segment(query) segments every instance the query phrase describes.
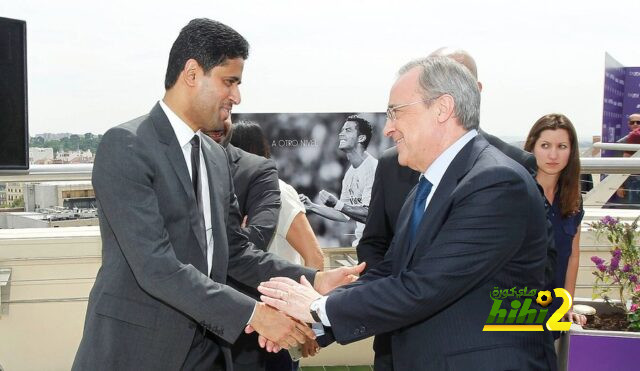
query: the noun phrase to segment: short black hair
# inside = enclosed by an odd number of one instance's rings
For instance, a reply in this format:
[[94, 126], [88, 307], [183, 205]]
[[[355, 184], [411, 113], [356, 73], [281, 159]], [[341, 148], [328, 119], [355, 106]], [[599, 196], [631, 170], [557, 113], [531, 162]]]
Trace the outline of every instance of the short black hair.
[[260, 125], [252, 121], [241, 121], [238, 123], [234, 124], [230, 143], [235, 146], [247, 152], [255, 154], [266, 158], [270, 158], [270, 153], [269, 144], [263, 131]]
[[356, 115], [351, 115], [346, 118], [345, 122], [352, 122], [356, 123], [357, 130], [359, 135], [365, 135], [365, 141], [361, 143], [366, 150], [372, 137], [372, 124], [367, 120]]
[[192, 59], [196, 60], [206, 74], [215, 66], [223, 64], [228, 59], [242, 58], [247, 60], [249, 51], [249, 45], [245, 38], [232, 28], [216, 21], [205, 18], [200, 18], [192, 20], [181, 30], [170, 51], [165, 80], [165, 89], [170, 89], [176, 82], [187, 60]]

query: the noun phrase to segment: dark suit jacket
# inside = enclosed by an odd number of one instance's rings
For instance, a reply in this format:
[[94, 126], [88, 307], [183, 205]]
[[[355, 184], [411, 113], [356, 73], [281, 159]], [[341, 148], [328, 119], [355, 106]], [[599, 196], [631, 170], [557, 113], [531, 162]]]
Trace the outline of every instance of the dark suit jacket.
[[109, 130], [102, 138], [93, 167], [93, 184], [98, 202], [102, 247], [102, 264], [90, 294], [83, 335], [73, 366], [73, 370], [178, 370], [184, 362], [199, 324], [213, 333], [219, 341], [219, 349], [225, 356], [228, 370], [232, 370], [228, 343], [233, 343], [243, 330], [253, 311], [256, 301], [225, 285], [227, 275], [253, 287], [269, 277], [285, 275], [295, 279], [301, 274], [315, 276], [313, 271], [293, 265], [255, 248], [239, 230], [240, 218], [227, 158], [222, 147], [205, 137], [201, 142], [209, 180], [214, 246], [211, 279], [207, 275], [204, 234], [197, 211], [195, 196], [182, 150], [167, 118], [157, 103], [149, 114]]
[[[358, 256], [359, 262], [366, 262], [368, 270], [378, 264], [383, 258], [393, 237], [399, 212], [409, 192], [417, 183], [420, 173], [411, 169], [400, 165], [399, 166], [397, 148], [393, 147], [384, 151], [379, 160], [374, 181], [368, 215], [362, 237], [356, 249]], [[520, 164], [535, 177], [537, 166], [535, 157], [530, 153], [506, 143], [498, 138], [479, 129], [479, 132], [489, 143]]]
[[397, 232], [383, 261], [353, 284], [334, 291], [327, 300], [326, 309], [332, 324], [332, 332], [338, 342], [347, 343], [373, 335], [391, 331], [394, 368], [398, 370], [430, 369], [529, 369], [554, 367], [555, 361], [547, 332], [481, 332], [493, 303], [488, 294], [495, 287], [543, 287], [548, 241], [544, 203], [535, 183], [527, 171], [478, 136], [466, 145], [449, 166], [428, 207], [413, 244], [407, 241], [407, 232], [415, 191], [411, 190], [398, 219]]
[[253, 244], [261, 250], [266, 251], [276, 229], [281, 203], [277, 169], [274, 161], [245, 151], [228, 143], [226, 149], [240, 212], [243, 217], [248, 215], [248, 226], [242, 229]]
[[[367, 269], [374, 267], [382, 261], [394, 236], [398, 215], [407, 195], [416, 184], [420, 173], [409, 168], [399, 165], [397, 148], [393, 147], [384, 151], [379, 160], [374, 181], [368, 215], [362, 237], [356, 249], [359, 261], [367, 263]], [[516, 147], [508, 144], [496, 137], [479, 129], [479, 132], [488, 142], [521, 165], [534, 177], [537, 170], [536, 159], [532, 154]], [[377, 336], [374, 340], [374, 349], [377, 356], [391, 353], [391, 341], [388, 334]], [[553, 278], [553, 270], [548, 269], [555, 266], [555, 250], [551, 244], [548, 253], [549, 257], [546, 276], [546, 282]]]
[[[271, 160], [245, 151], [228, 143], [226, 149], [241, 216], [248, 216], [248, 225], [242, 231], [249, 236], [249, 241], [265, 252], [276, 228], [281, 204], [277, 169], [275, 163]], [[235, 371], [257, 371], [264, 368], [265, 356], [266, 352], [258, 344], [257, 334], [241, 334], [237, 340], [232, 346], [232, 353]], [[230, 278], [229, 285], [258, 300], [259, 294], [255, 289]]]

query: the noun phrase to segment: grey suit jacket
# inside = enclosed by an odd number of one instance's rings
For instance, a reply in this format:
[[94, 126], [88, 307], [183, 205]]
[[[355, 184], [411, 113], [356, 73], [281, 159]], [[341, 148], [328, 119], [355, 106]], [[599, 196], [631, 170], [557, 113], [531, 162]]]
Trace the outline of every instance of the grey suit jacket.
[[555, 364], [551, 338], [544, 332], [481, 332], [492, 305], [489, 293], [495, 286], [543, 288], [548, 236], [546, 232], [546, 215], [543, 202], [532, 177], [518, 164], [477, 136], [460, 151], [447, 170], [432, 198], [413, 241], [408, 240], [408, 227], [416, 189], [410, 192], [398, 217], [397, 232], [383, 261], [351, 285], [335, 290], [327, 299], [326, 308], [336, 340], [341, 343], [348, 343], [373, 335], [392, 331], [392, 349], [394, 368], [400, 370], [543, 369], [552, 368]]
[[232, 369], [228, 344], [233, 343], [249, 320], [255, 304], [254, 300], [225, 285], [227, 275], [255, 288], [261, 281], [275, 275], [295, 278], [303, 274], [313, 278], [313, 271], [293, 265], [255, 248], [240, 231], [240, 216], [225, 151], [206, 137], [202, 143], [210, 190], [214, 251], [211, 278], [207, 276], [204, 235], [197, 211], [195, 196], [183, 154], [169, 122], [158, 103], [149, 114], [111, 129], [104, 135], [97, 152], [93, 170], [93, 184], [98, 202], [102, 247], [102, 264], [90, 294], [83, 335], [73, 366], [73, 370], [176, 370], [181, 367], [189, 351], [198, 323], [218, 337], [220, 350], [225, 355], [228, 370]]

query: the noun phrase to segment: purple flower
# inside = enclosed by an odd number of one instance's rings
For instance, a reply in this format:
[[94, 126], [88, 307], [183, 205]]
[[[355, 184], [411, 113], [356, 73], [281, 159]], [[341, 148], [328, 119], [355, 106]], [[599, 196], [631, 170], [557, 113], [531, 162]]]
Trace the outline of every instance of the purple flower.
[[601, 258], [597, 256], [592, 256], [591, 259], [591, 261], [597, 265], [600, 265], [604, 263], [604, 260]]
[[617, 219], [610, 216], [606, 216], [601, 219], [601, 221], [602, 223], [609, 226], [613, 226], [618, 223], [618, 221]]
[[611, 260], [610, 264], [610, 268], [612, 272], [619, 267], [620, 258], [614, 256]]
[[630, 275], [629, 277], [629, 281], [635, 283], [637, 283], [638, 279], [636, 275]]
[[612, 251], [612, 253], [613, 257], [618, 259], [619, 260], [622, 254], [622, 251], [618, 248], [616, 248], [616, 249]]
[[597, 264], [597, 269], [602, 272], [605, 272], [607, 269], [607, 267], [603, 264]]
[[623, 270], [621, 271], [626, 273], [630, 271], [631, 270], [631, 266], [629, 264], [625, 264], [622, 269]]

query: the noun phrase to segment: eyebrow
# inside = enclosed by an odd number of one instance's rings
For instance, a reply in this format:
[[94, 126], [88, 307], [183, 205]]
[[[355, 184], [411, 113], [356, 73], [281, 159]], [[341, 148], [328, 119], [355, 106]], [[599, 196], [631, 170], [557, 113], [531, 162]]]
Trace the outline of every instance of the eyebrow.
[[242, 82], [240, 78], [236, 76], [228, 76], [224, 78], [230, 80], [233, 82], [237, 82], [239, 84], [243, 83]]

